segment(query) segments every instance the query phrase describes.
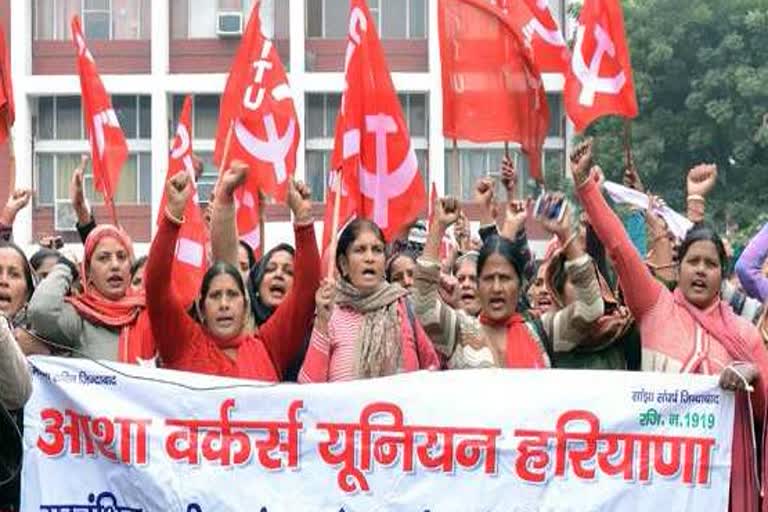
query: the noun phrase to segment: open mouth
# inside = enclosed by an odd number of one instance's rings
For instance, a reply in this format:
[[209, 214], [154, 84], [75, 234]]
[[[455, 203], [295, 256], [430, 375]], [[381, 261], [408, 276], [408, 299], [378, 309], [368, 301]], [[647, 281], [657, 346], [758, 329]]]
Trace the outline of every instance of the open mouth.
[[216, 323], [218, 327], [223, 328], [228, 328], [233, 326], [234, 322], [234, 317], [230, 316], [221, 316], [216, 318]]
[[375, 270], [371, 268], [367, 268], [362, 271], [362, 275], [368, 277], [376, 277], [376, 272]]
[[704, 280], [698, 279], [694, 279], [691, 284], [691, 288], [696, 291], [699, 292], [706, 292], [708, 288], [706, 283]]
[[113, 275], [108, 278], [107, 281], [108, 284], [113, 287], [121, 287], [124, 282], [123, 278], [118, 275]]
[[505, 299], [501, 297], [497, 297], [495, 298], [491, 298], [489, 301], [489, 306], [493, 309], [499, 309], [505, 307], [506, 303]]
[[465, 292], [460, 295], [460, 300], [464, 302], [469, 302], [474, 301], [476, 297], [474, 293], [470, 292]]
[[11, 296], [9, 294], [2, 292], [0, 292], [0, 309], [5, 309], [11, 306], [12, 300]]
[[286, 287], [282, 284], [275, 283], [270, 285], [269, 289], [269, 293], [273, 298], [280, 299], [284, 298], [286, 294]]

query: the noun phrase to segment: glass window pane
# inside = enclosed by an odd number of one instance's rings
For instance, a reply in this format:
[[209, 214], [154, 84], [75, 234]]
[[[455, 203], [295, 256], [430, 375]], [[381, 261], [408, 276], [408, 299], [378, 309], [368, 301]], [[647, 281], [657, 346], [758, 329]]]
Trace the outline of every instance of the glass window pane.
[[209, 0], [189, 0], [189, 19], [188, 38], [212, 38], [216, 37], [216, 26], [217, 20], [216, 11], [217, 7], [216, 2]]
[[54, 203], [54, 188], [55, 184], [54, 175], [54, 159], [53, 155], [44, 154], [40, 154], [37, 159], [38, 169], [36, 189], [37, 191], [37, 203], [40, 205], [49, 205]]
[[139, 160], [140, 171], [139, 180], [139, 202], [142, 204], [151, 204], [152, 184], [152, 172], [151, 153], [139, 153]]
[[410, 0], [409, 11], [409, 38], [426, 38], [426, 0]]
[[133, 139], [137, 138], [137, 96], [132, 96], [117, 95], [112, 97], [112, 104], [117, 116], [119, 122], [124, 134], [127, 139]]
[[409, 128], [409, 132], [411, 136], [418, 136], [427, 137], [427, 119], [426, 96], [425, 94], [411, 94], [410, 97]]
[[311, 189], [313, 201], [320, 202], [324, 201], [325, 185], [325, 179], [327, 175], [328, 159], [329, 151], [322, 151], [311, 150], [306, 152], [306, 180]]
[[383, 4], [380, 29], [382, 39], [404, 39], [407, 35], [407, 15], [408, 13], [407, 0], [388, 0]]
[[559, 137], [563, 135], [563, 123], [564, 119], [563, 112], [563, 99], [562, 94], [547, 94], [547, 101], [550, 112], [550, 122], [548, 134], [550, 136]]
[[110, 37], [110, 13], [92, 12], [83, 12], [83, 26], [86, 38], [89, 40], [108, 40]]
[[109, 10], [109, 0], [85, 0], [84, 5], [84, 9], [107, 10]]
[[341, 103], [341, 94], [327, 94], [326, 107], [325, 136], [331, 138], [335, 136], [335, 126]]
[[142, 15], [143, 2], [139, 0], [113, 0], [112, 19], [112, 35], [113, 39], [120, 39], [137, 40], [142, 37], [143, 22]]
[[54, 114], [53, 97], [42, 97], [38, 99], [38, 130], [37, 135], [39, 139], [46, 140], [54, 139]]
[[348, 30], [349, 6], [347, 0], [325, 0], [325, 32], [324, 37], [329, 38], [334, 38], [339, 39], [346, 38]]
[[151, 139], [151, 96], [139, 96], [139, 103], [140, 107], [139, 114], [139, 139]]
[[219, 95], [196, 95], [194, 101], [194, 125], [195, 137], [213, 139], [216, 134], [219, 110]]
[[289, 2], [279, 0], [274, 3], [275, 15], [274, 13], [275, 20], [274, 35], [276, 39], [288, 39], [290, 34], [290, 26], [289, 28], [290, 19]]
[[138, 189], [137, 176], [137, 155], [129, 155], [121, 171], [120, 179], [115, 197], [115, 203], [136, 203]]
[[213, 163], [213, 153], [207, 152], [196, 152], [195, 154], [202, 160], [204, 167], [204, 171], [198, 183], [198, 196], [201, 203], [207, 203], [210, 199], [213, 188], [218, 177], [217, 170]]
[[147, 40], [151, 39], [151, 4], [150, 0], [141, 0], [140, 21], [140, 39]]
[[311, 38], [319, 38], [323, 36], [322, 28], [323, 14], [323, 0], [306, 0], [306, 14], [307, 36]]
[[74, 140], [83, 138], [83, 133], [81, 127], [82, 116], [80, 98], [79, 96], [61, 96], [56, 98], [56, 109], [57, 113], [56, 120], [56, 139], [61, 140]]
[[35, 25], [35, 38], [39, 40], [49, 40], [54, 39], [54, 25], [53, 21], [54, 13], [54, 0], [36, 0], [34, 5]]
[[80, 155], [75, 153], [63, 154], [56, 155], [56, 164], [57, 168], [56, 173], [56, 200], [67, 200], [69, 197], [69, 186], [75, 169], [80, 165]]
[[315, 138], [323, 136], [324, 102], [324, 95], [320, 94], [307, 94], [306, 125], [307, 138]]
[[417, 150], [415, 151], [418, 163], [420, 173], [424, 182], [425, 189], [429, 196], [431, 188], [430, 181], [430, 177], [428, 165], [428, 150]]
[[189, 15], [188, 4], [188, 0], [171, 0], [170, 7], [170, 21], [171, 25], [170, 32], [171, 39], [186, 39], [188, 36], [188, 21]]

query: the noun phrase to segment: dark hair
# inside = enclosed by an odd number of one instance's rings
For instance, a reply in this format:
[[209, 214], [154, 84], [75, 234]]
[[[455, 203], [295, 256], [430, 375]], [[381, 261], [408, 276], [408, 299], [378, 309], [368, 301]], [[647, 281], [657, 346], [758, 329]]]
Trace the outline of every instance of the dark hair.
[[525, 265], [523, 256], [514, 243], [503, 237], [497, 235], [493, 235], [486, 240], [480, 250], [477, 262], [477, 273], [479, 278], [487, 260], [492, 254], [499, 254], [512, 265], [517, 275], [520, 287], [523, 288], [523, 270]]
[[457, 274], [461, 265], [465, 262], [469, 261], [473, 263], [477, 268], [477, 265], [479, 254], [477, 251], [469, 251], [457, 257], [453, 264], [452, 272], [455, 276]]
[[27, 295], [26, 300], [29, 301], [34, 291], [35, 286], [32, 268], [26, 256], [19, 246], [12, 242], [3, 240], [0, 240], [0, 249], [8, 248], [13, 250], [21, 257], [23, 264], [22, 266], [27, 287]]
[[50, 258], [54, 258], [58, 259], [61, 255], [57, 250], [46, 248], [41, 248], [30, 257], [29, 262], [33, 270], [37, 272], [42, 265], [45, 259]]
[[722, 239], [711, 226], [702, 223], [698, 223], [689, 229], [678, 251], [678, 264], [682, 264], [686, 254], [694, 243], [705, 241], [711, 242], [715, 245], [720, 263], [722, 276], [724, 277], [727, 271], [728, 265], [728, 257]]
[[245, 298], [246, 292], [242, 277], [237, 268], [230, 264], [225, 262], [219, 261], [209, 268], [205, 274], [202, 281], [200, 293], [198, 299], [200, 312], [202, 313], [203, 307], [203, 303], [210, 289], [211, 283], [216, 276], [223, 275], [228, 275], [234, 279], [238, 288]]
[[148, 259], [146, 255], [135, 260], [131, 266], [130, 273], [131, 279], [133, 279], [138, 271], [145, 266]]
[[382, 229], [375, 223], [367, 219], [360, 218], [356, 218], [346, 226], [338, 238], [336, 254], [336, 266], [340, 275], [343, 275], [340, 263], [342, 257], [346, 257], [346, 252], [362, 232], [367, 231], [372, 231], [383, 244], [387, 244]]
[[239, 246], [245, 249], [247, 254], [248, 262], [248, 267], [249, 271], [256, 265], [256, 261], [252, 247], [246, 242], [242, 240], [239, 240]]
[[251, 303], [251, 309], [254, 315], [256, 325], [261, 325], [267, 321], [274, 311], [274, 308], [268, 306], [263, 303], [259, 294], [259, 290], [266, 272], [266, 270], [273, 256], [279, 252], [286, 252], [295, 257], [295, 250], [291, 245], [283, 243], [276, 246], [266, 253], [259, 262], [254, 265], [251, 269], [248, 276], [248, 291]]
[[547, 273], [550, 277], [552, 286], [554, 290], [558, 295], [561, 300], [568, 280], [568, 275], [565, 269], [565, 265], [566, 259], [564, 254], [560, 253], [550, 260], [547, 270]]
[[387, 281], [391, 281], [392, 277], [392, 268], [396, 260], [402, 257], [409, 258], [415, 263], [418, 256], [412, 251], [408, 249], [404, 249], [395, 252], [394, 251], [387, 261], [385, 270], [385, 274]]

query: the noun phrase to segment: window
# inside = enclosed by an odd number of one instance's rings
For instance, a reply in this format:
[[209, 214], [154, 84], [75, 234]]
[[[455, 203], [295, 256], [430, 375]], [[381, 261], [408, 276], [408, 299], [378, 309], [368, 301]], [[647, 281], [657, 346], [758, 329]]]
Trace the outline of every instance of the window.
[[[307, 182], [311, 188], [313, 201], [324, 202], [327, 173], [330, 168], [330, 161], [334, 143], [336, 120], [340, 106], [341, 93], [328, 93], [326, 94], [307, 94], [306, 101], [305, 133], [306, 137], [305, 172]], [[398, 95], [400, 101], [419, 164], [419, 168], [426, 186], [429, 182], [428, 161], [428, 108], [427, 95], [423, 93], [402, 93]]]
[[[501, 194], [500, 173], [500, 167], [505, 151], [502, 145], [491, 147], [461, 147], [454, 153], [451, 141], [446, 140], [445, 162], [446, 170], [446, 186], [448, 194], [456, 196], [463, 200], [473, 200], [475, 183], [479, 179], [486, 176], [496, 179], [497, 189], [497, 194]], [[510, 154], [518, 174], [518, 197], [527, 197], [529, 191], [536, 187], [535, 182], [529, 178], [530, 174], [529, 170], [528, 159], [515, 148], [510, 148]], [[458, 172], [456, 168], [456, 160], [458, 160]]]
[[70, 23], [72, 16], [77, 15], [81, 17], [84, 34], [88, 40], [126, 40], [150, 39], [151, 29], [151, 0], [35, 0], [33, 6], [34, 32], [36, 40], [56, 40], [69, 41], [71, 37]]
[[[57, 229], [74, 229], [74, 219], [68, 196], [69, 185], [74, 169], [80, 164], [80, 154], [91, 152], [86, 138], [79, 96], [53, 96], [37, 98], [35, 155], [37, 206], [55, 206], [56, 223]], [[151, 200], [151, 97], [145, 96], [117, 95], [112, 97], [113, 105], [128, 142], [129, 156], [123, 167], [115, 198], [117, 204], [149, 204]], [[90, 164], [85, 173], [86, 195], [92, 203], [102, 203], [102, 197], [94, 191], [92, 173]]]
[[[193, 96], [191, 117], [193, 140], [193, 150], [196, 156], [203, 162], [204, 168], [203, 172], [198, 183], [198, 195], [201, 202], [207, 202], [218, 177], [218, 169], [213, 163], [213, 156], [218, 120], [220, 99], [218, 95], [201, 95]], [[173, 138], [183, 106], [185, 95], [174, 95], [173, 100], [173, 117], [169, 127], [169, 136]]]
[[547, 101], [550, 112], [550, 121], [549, 125], [548, 136], [553, 137], [564, 137], [564, 122], [565, 118], [562, 93], [547, 93]]
[[[171, 0], [171, 39], [214, 39], [218, 37], [217, 30], [217, 13], [222, 12], [241, 12], [243, 19], [242, 25], [245, 30], [253, 6], [259, 3], [254, 0]], [[275, 39], [288, 39], [289, 31], [289, 6], [287, 0], [273, 0], [262, 7], [261, 17], [263, 23], [271, 23], [271, 25], [263, 27], [263, 31], [266, 35]], [[271, 8], [272, 12], [265, 12], [264, 8]]]
[[[378, 27], [380, 38], [385, 39], [422, 39], [427, 37], [427, 0], [369, 0], [368, 4], [371, 15]], [[348, 0], [306, 0], [306, 8], [307, 38], [346, 39], [348, 30], [349, 6]]]

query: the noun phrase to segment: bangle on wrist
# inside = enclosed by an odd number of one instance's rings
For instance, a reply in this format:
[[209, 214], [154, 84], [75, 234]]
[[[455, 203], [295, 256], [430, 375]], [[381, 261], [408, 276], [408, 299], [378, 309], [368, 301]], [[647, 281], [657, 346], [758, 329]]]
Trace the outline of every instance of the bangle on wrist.
[[705, 197], [697, 194], [693, 194], [687, 196], [686, 200], [689, 201], [706, 202], [706, 201]]

